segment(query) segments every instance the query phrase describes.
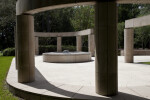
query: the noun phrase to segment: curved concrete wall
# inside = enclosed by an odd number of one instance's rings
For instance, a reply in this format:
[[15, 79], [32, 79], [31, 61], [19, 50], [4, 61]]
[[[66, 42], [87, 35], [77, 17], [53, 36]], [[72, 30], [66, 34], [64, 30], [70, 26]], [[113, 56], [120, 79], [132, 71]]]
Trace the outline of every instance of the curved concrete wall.
[[52, 52], [50, 53], [43, 53], [43, 60], [44, 62], [59, 63], [71, 63], [86, 62], [91, 61], [91, 53], [89, 52], [76, 52], [64, 53], [60, 53]]
[[[142, 55], [149, 56], [150, 54], [150, 50], [134, 50], [133, 53], [134, 56], [139, 55], [144, 56]], [[121, 56], [124, 56], [124, 50], [121, 50], [120, 53]]]
[[35, 37], [65, 37], [78, 36], [82, 36], [87, 35], [94, 34], [93, 29], [88, 29], [84, 30], [75, 32], [57, 32], [53, 33], [45, 32], [35, 32]]

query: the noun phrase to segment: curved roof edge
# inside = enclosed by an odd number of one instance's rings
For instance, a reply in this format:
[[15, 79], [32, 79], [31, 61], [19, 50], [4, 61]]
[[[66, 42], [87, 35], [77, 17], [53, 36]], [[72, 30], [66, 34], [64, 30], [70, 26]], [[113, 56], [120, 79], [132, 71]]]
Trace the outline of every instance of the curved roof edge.
[[[16, 7], [16, 15], [27, 14], [34, 14], [40, 12], [54, 9], [61, 8], [76, 6], [81, 5], [94, 5], [96, 0], [17, 0]], [[120, 4], [135, 3], [150, 3], [150, 0], [116, 0], [117, 3]]]

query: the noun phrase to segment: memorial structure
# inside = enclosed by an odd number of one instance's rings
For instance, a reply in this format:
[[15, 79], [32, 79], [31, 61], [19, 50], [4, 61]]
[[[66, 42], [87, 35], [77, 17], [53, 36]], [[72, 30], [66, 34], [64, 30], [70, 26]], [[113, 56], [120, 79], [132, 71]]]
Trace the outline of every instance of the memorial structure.
[[88, 34], [88, 52], [91, 52], [91, 56], [94, 56], [95, 54], [95, 49], [94, 34], [93, 29], [88, 29], [84, 30], [75, 32], [52, 32], [54, 33], [46, 32], [34, 32], [35, 36], [35, 54], [38, 55], [39, 55], [39, 37], [57, 37], [57, 52], [62, 52], [62, 37], [71, 37], [75, 36], [76, 38], [76, 50], [77, 52], [81, 52], [82, 50], [82, 36], [87, 36]]
[[[95, 27], [94, 31], [95, 35], [96, 51], [96, 55], [95, 60], [96, 58], [95, 73], [96, 77], [95, 81], [96, 85], [96, 92], [101, 95], [107, 95], [105, 96], [116, 95], [118, 92], [118, 77], [117, 56], [117, 3], [123, 4], [124, 3], [150, 3], [150, 0], [17, 0], [16, 8], [17, 24], [16, 44], [17, 56], [16, 54], [17, 59], [18, 77], [18, 82], [22, 83], [33, 82], [35, 79], [35, 63], [34, 59], [35, 49], [34, 36], [35, 38], [34, 31], [34, 19], [33, 14], [44, 11], [49, 10], [66, 7], [76, 6], [83, 5], [95, 5]], [[130, 38], [129, 42], [130, 40], [132, 43], [133, 31], [133, 30], [126, 26], [125, 34], [126, 34], [127, 39]], [[133, 46], [131, 44], [126, 47], [126, 50], [130, 51], [132, 51], [128, 49]], [[129, 57], [129, 61], [132, 61], [132, 58], [130, 58]], [[132, 57], [132, 52], [131, 52], [130, 57]], [[80, 50], [80, 48], [77, 49]]]

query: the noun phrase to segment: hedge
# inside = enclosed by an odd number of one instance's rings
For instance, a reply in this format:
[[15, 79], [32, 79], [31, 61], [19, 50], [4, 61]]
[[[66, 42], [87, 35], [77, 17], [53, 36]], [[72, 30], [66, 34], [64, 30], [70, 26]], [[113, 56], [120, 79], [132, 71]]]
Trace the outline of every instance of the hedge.
[[3, 50], [3, 56], [15, 56], [15, 48], [7, 48]]
[[[56, 52], [57, 50], [57, 46], [55, 45], [40, 45], [39, 48], [39, 54], [41, 54], [47, 52]], [[64, 50], [68, 50], [74, 52], [72, 51], [76, 51], [76, 46], [72, 46], [68, 45], [70, 46], [62, 46], [62, 52]]]

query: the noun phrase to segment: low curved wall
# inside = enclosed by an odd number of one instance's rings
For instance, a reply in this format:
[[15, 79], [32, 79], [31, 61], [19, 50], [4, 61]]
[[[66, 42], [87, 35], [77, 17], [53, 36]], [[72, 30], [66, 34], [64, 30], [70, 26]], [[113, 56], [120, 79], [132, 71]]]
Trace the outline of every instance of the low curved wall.
[[71, 52], [67, 53], [57, 52], [53, 52], [49, 53], [43, 53], [43, 60], [44, 62], [59, 63], [73, 63], [82, 62], [86, 62], [91, 61], [91, 53], [89, 52]]
[[[134, 50], [134, 53], [132, 54], [137, 55], [148, 55], [149, 57], [150, 53], [150, 50]], [[123, 56], [124, 56], [124, 50], [120, 50], [120, 55]]]

